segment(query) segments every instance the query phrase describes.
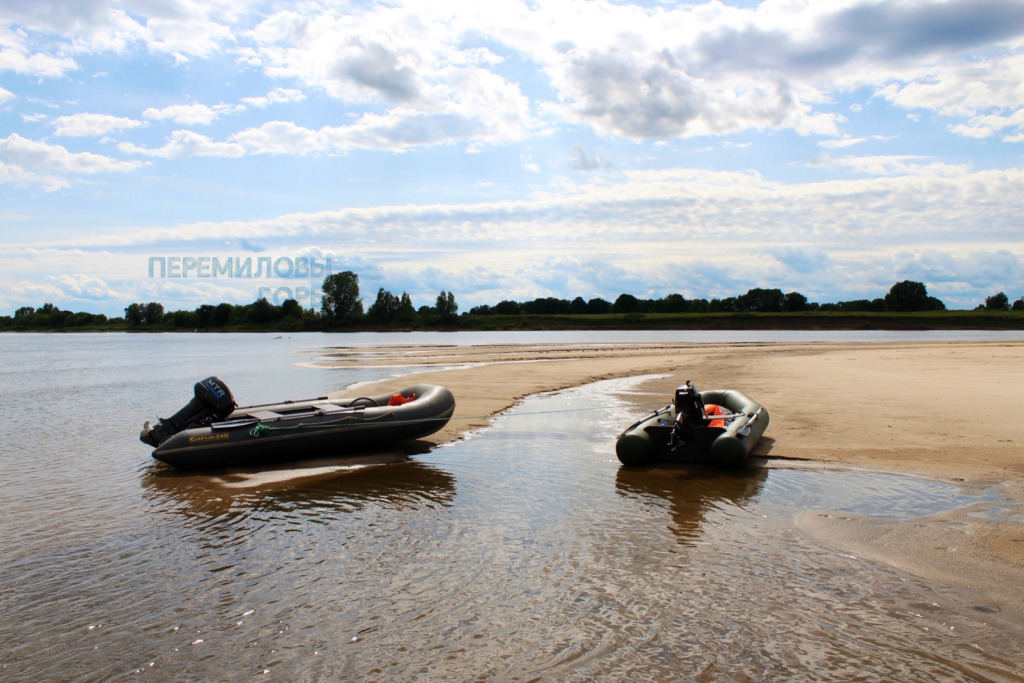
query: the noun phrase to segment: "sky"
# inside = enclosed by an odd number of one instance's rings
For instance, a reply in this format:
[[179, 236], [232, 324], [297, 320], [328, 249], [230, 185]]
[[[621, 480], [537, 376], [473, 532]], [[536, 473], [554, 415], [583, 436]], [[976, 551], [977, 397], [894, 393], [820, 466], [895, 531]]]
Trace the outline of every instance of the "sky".
[[410, 295], [415, 306], [432, 305], [440, 291], [452, 291], [461, 311], [507, 299], [659, 297], [723, 298], [757, 287], [796, 291], [819, 303], [882, 297], [896, 281], [917, 280], [951, 309], [973, 308], [1001, 290], [1013, 301], [1024, 296], [1024, 0], [785, 0], [677, 3], [654, 0], [387, 0], [1, 0], [0, 5], [0, 315], [49, 302], [63, 309], [119, 316], [129, 303], [158, 301], [168, 310], [291, 297], [316, 308], [325, 273], [356, 272], [366, 306], [381, 289]]

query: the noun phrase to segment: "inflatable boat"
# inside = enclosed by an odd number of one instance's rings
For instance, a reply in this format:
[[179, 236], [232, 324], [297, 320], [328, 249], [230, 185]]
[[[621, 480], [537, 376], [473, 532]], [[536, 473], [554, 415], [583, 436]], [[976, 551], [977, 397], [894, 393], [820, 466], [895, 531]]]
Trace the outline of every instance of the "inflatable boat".
[[170, 418], [160, 418], [156, 426], [146, 422], [139, 439], [154, 447], [153, 457], [181, 469], [215, 468], [353, 454], [397, 442], [424, 437], [443, 428], [454, 413], [455, 401], [450, 391], [444, 387], [422, 384], [409, 387], [397, 393], [346, 399], [319, 398], [243, 407], [238, 407], [225, 383], [215, 376], [194, 384], [194, 399]]
[[746, 463], [751, 451], [768, 426], [769, 416], [765, 408], [745, 394], [735, 390], [710, 390], [698, 392], [689, 380], [676, 390], [673, 402], [628, 427], [617, 439], [616, 454], [623, 464], [633, 466], [645, 465], [661, 460], [712, 464], [721, 468], [736, 468]]

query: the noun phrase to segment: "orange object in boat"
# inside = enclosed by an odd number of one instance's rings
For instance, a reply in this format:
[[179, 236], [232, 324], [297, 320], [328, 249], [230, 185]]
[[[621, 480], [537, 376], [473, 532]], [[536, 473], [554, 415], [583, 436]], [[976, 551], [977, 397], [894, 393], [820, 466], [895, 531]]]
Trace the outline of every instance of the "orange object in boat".
[[405, 397], [402, 393], [394, 393], [391, 397], [387, 405], [390, 406], [398, 406], [413, 401], [416, 397], [415, 393], [411, 394], [409, 397]]
[[[705, 404], [706, 413], [710, 419], [711, 418], [716, 415], [723, 415], [725, 412], [721, 406], [716, 404]], [[711, 419], [708, 425], [710, 427], [715, 427], [724, 428], [726, 424], [725, 419]]]

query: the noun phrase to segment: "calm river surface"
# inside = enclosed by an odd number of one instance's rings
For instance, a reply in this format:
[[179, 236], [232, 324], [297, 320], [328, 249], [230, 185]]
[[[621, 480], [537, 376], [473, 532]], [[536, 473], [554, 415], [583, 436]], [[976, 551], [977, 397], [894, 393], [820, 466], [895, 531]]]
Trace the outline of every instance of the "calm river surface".
[[944, 483], [877, 474], [764, 467], [737, 474], [621, 470], [614, 454], [614, 437], [637, 413], [614, 397], [631, 384], [620, 379], [529, 399], [465, 441], [389, 463], [298, 472], [181, 475], [156, 462], [136, 437], [143, 421], [185, 405], [197, 380], [214, 373], [225, 380], [242, 403], [309, 397], [405, 371], [392, 369], [335, 369], [311, 366], [323, 347], [399, 343], [449, 344], [620, 341], [898, 341], [912, 339], [1022, 338], [1020, 333], [620, 333], [348, 335], [0, 335], [0, 382], [6, 427], [0, 445], [0, 680], [530, 680], [1021, 680], [1024, 676], [1024, 626], [1001, 619], [997, 608], [871, 561], [815, 545], [794, 529], [793, 517], [806, 510], [830, 508], [905, 520], [984, 499], [998, 500], [997, 490], [971, 497]]

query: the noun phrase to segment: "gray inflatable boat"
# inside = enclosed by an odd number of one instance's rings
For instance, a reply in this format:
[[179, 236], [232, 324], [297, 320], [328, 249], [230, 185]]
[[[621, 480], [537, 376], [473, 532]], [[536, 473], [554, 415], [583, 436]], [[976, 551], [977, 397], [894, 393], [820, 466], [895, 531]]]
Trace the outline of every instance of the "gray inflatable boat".
[[616, 445], [617, 456], [623, 464], [634, 466], [646, 465], [658, 461], [673, 461], [711, 464], [721, 468], [735, 468], [743, 465], [768, 426], [769, 416], [766, 409], [744, 393], [734, 390], [708, 390], [700, 392], [688, 381], [676, 390], [673, 402], [631, 425], [619, 436]]
[[156, 425], [146, 423], [140, 435], [141, 441], [154, 447], [153, 457], [181, 469], [204, 469], [357, 454], [396, 442], [420, 438], [436, 432], [446, 425], [454, 412], [455, 401], [451, 392], [444, 387], [423, 384], [411, 386], [397, 393], [346, 399], [319, 398], [242, 407], [237, 407], [231, 392], [220, 378], [209, 377], [194, 385], [194, 399], [170, 418], [161, 418]]

